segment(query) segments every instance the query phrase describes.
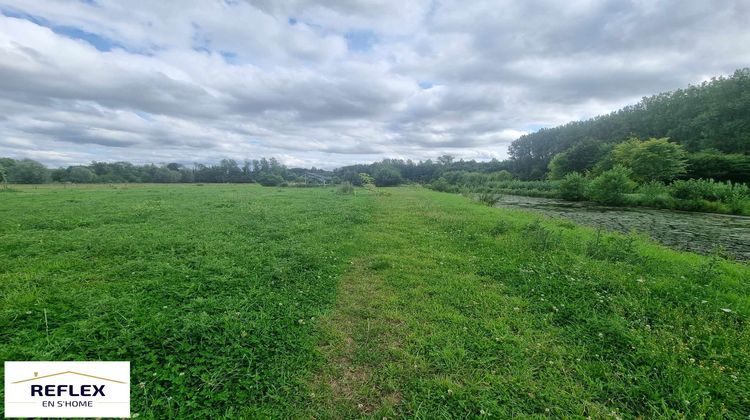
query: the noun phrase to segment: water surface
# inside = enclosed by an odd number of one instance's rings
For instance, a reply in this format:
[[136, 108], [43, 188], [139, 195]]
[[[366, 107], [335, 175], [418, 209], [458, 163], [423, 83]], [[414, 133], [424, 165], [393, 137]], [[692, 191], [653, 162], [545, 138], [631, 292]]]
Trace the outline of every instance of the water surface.
[[738, 260], [750, 261], [750, 217], [741, 216], [641, 208], [607, 207], [584, 202], [573, 202], [544, 198], [504, 195], [498, 204], [499, 207], [521, 208], [540, 212], [549, 216], [563, 217], [584, 225], [627, 233], [633, 230], [648, 235], [664, 245], [677, 249], [706, 254], [710, 253], [718, 247], [723, 247], [726, 252]]

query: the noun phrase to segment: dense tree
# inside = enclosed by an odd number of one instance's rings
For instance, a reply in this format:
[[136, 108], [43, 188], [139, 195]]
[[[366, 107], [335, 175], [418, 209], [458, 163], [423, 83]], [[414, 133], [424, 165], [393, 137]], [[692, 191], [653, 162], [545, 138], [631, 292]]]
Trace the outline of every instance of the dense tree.
[[[174, 183], [178, 182], [235, 183], [257, 182], [259, 178], [272, 179], [271, 183], [278, 184], [282, 182], [296, 180], [309, 169], [300, 169], [290, 170], [274, 158], [251, 161], [246, 159], [241, 167], [236, 160], [226, 159], [214, 165], [195, 164], [189, 167], [179, 163], [135, 165], [128, 162], [100, 162], [96, 161], [84, 166], [74, 166], [49, 170], [42, 164], [29, 160], [19, 161], [9, 158], [0, 158], [0, 164], [7, 170], [9, 181], [22, 183], [61, 182], [89, 183], [93, 182], [108, 183], [143, 182]], [[329, 171], [314, 169], [311, 170], [329, 176], [333, 174]], [[269, 178], [265, 175], [274, 175]]]
[[182, 175], [179, 171], [171, 169], [167, 166], [163, 166], [165, 167], [157, 168], [152, 177], [152, 182], [161, 183], [175, 183], [181, 181]]
[[416, 162], [410, 160], [392, 159], [387, 159], [370, 164], [361, 164], [346, 166], [333, 171], [339, 179], [351, 182], [355, 185], [361, 185], [361, 179], [356, 175], [364, 172], [373, 177], [379, 168], [385, 167], [396, 170], [400, 176], [401, 182], [430, 183], [439, 178], [444, 172], [453, 171], [459, 171], [483, 173], [497, 173], [503, 171], [506, 177], [512, 178], [513, 176], [509, 171], [511, 167], [508, 161], [502, 162], [495, 159], [488, 162], [478, 162], [474, 160], [455, 160], [451, 155], [444, 155], [439, 158], [437, 163], [429, 159]]
[[442, 165], [448, 165], [452, 164], [455, 159], [455, 157], [451, 155], [447, 154], [441, 155], [443, 156], [438, 157], [438, 163]]
[[394, 186], [398, 185], [402, 182], [402, 178], [400, 172], [396, 168], [384, 166], [381, 166], [375, 170], [373, 175], [374, 181], [376, 186]]
[[79, 183], [90, 183], [94, 181], [95, 176], [94, 172], [89, 169], [85, 167], [79, 166], [69, 168], [67, 178], [70, 182]]
[[28, 159], [23, 159], [25, 160], [18, 161], [8, 169], [8, 174], [9, 182], [21, 184], [41, 184], [51, 181], [50, 172], [45, 166], [38, 162]]
[[566, 174], [574, 172], [583, 173], [593, 169], [599, 160], [611, 150], [609, 145], [595, 140], [591, 138], [587, 138], [572, 146], [571, 148], [554, 156], [548, 165], [549, 171], [548, 175], [550, 179], [562, 179]]
[[[583, 140], [589, 138], [596, 139], [603, 144], [620, 143], [633, 136], [642, 138], [667, 137], [673, 142], [683, 145], [688, 152], [694, 153], [710, 149], [732, 154], [750, 154], [750, 68], [738, 70], [731, 76], [715, 78], [701, 84], [644, 98], [638, 103], [609, 114], [582, 121], [572, 122], [559, 127], [547, 128], [522, 136], [511, 144], [509, 151], [512, 159], [510, 165], [512, 172], [523, 179], [540, 179], [545, 176], [550, 161], [557, 155], [567, 151]], [[730, 172], [729, 179], [737, 180]]]
[[17, 163], [16, 162], [13, 158], [0, 157], [0, 167], [2, 167], [6, 170], [6, 174], [7, 176], [7, 171], [13, 166]]
[[707, 150], [700, 152], [694, 153], [687, 155], [687, 171], [686, 178], [694, 178], [713, 179], [719, 181], [725, 181], [750, 182], [750, 155], [738, 154], [728, 154], [722, 153], [716, 150]]

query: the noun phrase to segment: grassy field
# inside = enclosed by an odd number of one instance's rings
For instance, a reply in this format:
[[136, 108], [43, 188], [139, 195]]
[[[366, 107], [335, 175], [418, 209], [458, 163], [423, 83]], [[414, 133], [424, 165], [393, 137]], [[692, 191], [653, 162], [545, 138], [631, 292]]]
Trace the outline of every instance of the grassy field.
[[342, 195], [331, 189], [287, 189], [242, 185], [137, 185], [70, 188], [39, 187], [0, 193], [0, 357], [4, 360], [131, 360], [133, 412], [142, 417], [418, 417], [427, 418], [535, 416], [641, 416], [746, 418], [750, 413], [750, 267], [721, 259], [671, 251], [642, 238], [603, 234], [562, 221], [547, 220], [530, 213], [486, 207], [462, 197], [413, 187]]

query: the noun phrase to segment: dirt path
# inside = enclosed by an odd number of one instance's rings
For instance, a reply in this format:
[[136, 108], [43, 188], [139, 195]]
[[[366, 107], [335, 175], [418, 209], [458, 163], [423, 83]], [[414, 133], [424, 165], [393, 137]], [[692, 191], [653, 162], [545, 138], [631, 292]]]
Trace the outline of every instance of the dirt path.
[[329, 316], [321, 322], [327, 337], [320, 350], [324, 358], [330, 361], [325, 370], [316, 375], [310, 389], [314, 390], [313, 400], [318, 404], [311, 416], [319, 418], [332, 418], [368, 416], [385, 417], [393, 414], [402, 399], [398, 391], [383, 384], [381, 374], [391, 369], [398, 369], [397, 362], [401, 359], [401, 339], [404, 334], [404, 324], [395, 307], [394, 294], [376, 273], [377, 264], [363, 260], [353, 261], [350, 272], [341, 279], [336, 306]]

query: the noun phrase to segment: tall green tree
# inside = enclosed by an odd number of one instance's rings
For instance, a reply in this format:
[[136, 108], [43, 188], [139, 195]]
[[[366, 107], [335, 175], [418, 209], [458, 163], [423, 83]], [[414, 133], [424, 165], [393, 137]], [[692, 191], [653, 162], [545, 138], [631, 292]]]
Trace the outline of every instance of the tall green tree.
[[549, 171], [548, 177], [551, 179], [562, 179], [566, 174], [574, 172], [584, 173], [594, 168], [595, 164], [611, 149], [608, 144], [590, 138], [586, 138], [572, 146], [571, 148], [554, 156], [548, 167]]
[[380, 187], [387, 186], [394, 186], [398, 185], [402, 182], [402, 178], [400, 172], [396, 169], [392, 167], [382, 166], [375, 170], [373, 175], [374, 181], [376, 186]]
[[722, 153], [717, 150], [708, 150], [700, 152], [694, 153], [688, 155], [688, 165], [686, 177], [691, 178], [713, 179], [719, 181], [734, 181], [746, 183], [750, 183], [750, 155], [736, 153], [732, 154]]
[[71, 167], [68, 174], [68, 180], [75, 183], [90, 183], [94, 181], [95, 175], [92, 171], [85, 167], [79, 166]]
[[8, 177], [10, 182], [21, 184], [42, 184], [50, 181], [50, 171], [45, 166], [40, 163], [30, 159], [25, 159], [18, 162], [8, 170]]

